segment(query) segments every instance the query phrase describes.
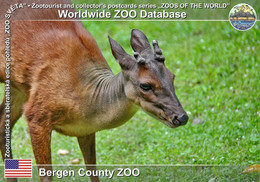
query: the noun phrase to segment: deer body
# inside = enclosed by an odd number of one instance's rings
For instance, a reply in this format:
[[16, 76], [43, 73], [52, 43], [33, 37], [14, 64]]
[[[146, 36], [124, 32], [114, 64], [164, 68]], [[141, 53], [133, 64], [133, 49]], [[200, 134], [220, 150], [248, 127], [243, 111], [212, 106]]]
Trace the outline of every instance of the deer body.
[[[91, 87], [88, 91], [83, 91], [85, 96], [79, 99], [77, 105], [72, 106], [72, 108], [78, 107], [77, 110], [73, 109], [65, 120], [60, 123], [57, 123], [54, 127], [55, 130], [64, 134], [74, 136], [84, 136], [91, 133], [106, 129], [113, 128], [119, 126], [124, 123], [132, 117], [137, 110], [137, 106], [136, 106], [130, 101], [126, 97], [123, 86], [123, 82], [121, 73], [115, 76], [111, 75], [110, 71], [105, 72], [105, 70], [97, 70], [96, 73], [99, 77], [94, 75], [95, 79], [91, 80], [92, 84], [89, 83], [87, 87]], [[69, 118], [74, 115], [74, 119]], [[90, 74], [87, 78], [91, 78]], [[78, 113], [76, 117], [74, 113]]]
[[[102, 130], [116, 127], [121, 125], [131, 118], [140, 107], [148, 113], [170, 127], [174, 128], [187, 123], [188, 117], [182, 107], [175, 94], [173, 84], [174, 75], [164, 66], [164, 58], [157, 42], [153, 41], [154, 51], [150, 46], [146, 36], [140, 30], [133, 30], [131, 36], [131, 45], [135, 53], [133, 57], [128, 55], [119, 44], [109, 37], [110, 44], [113, 55], [120, 65], [122, 70], [118, 75], [113, 74], [94, 39], [83, 26], [80, 21], [26, 21], [22, 19], [58, 19], [56, 10], [49, 9], [43, 10], [31, 9], [26, 11], [19, 10], [12, 15], [11, 28], [12, 32], [11, 43], [11, 130], [21, 115], [25, 114], [28, 124], [34, 154], [38, 167], [43, 167], [47, 170], [52, 170], [51, 166], [45, 164], [51, 164], [51, 134], [54, 129], [63, 134], [77, 137], [86, 164], [96, 164], [95, 141], [95, 132]], [[4, 155], [6, 151], [5, 144], [5, 97], [0, 107], [0, 146], [3, 159], [12, 158], [12, 153], [8, 158]], [[0, 81], [4, 83], [6, 66], [5, 55], [5, 44], [3, 31], [0, 31]], [[41, 181], [51, 181], [51, 177], [41, 177]], [[2, 8], [7, 10], [8, 6], [3, 2]], [[91, 177], [91, 181], [98, 181], [98, 177]], [[95, 166], [88, 166], [89, 169], [95, 169]], [[17, 179], [7, 179], [12, 182]], [[1, 28], [4, 22], [0, 21]]]
[[[128, 120], [135, 112], [136, 108], [126, 97], [124, 93], [122, 74], [114, 75], [108, 66], [97, 46], [95, 41], [79, 22], [69, 22], [70, 26], [77, 28], [66, 30], [67, 22], [57, 22], [59, 29], [51, 28], [52, 22], [39, 22], [38, 28], [44, 27], [44, 32], [36, 30], [35, 22], [25, 22], [24, 24], [18, 23], [17, 25], [13, 24], [12, 50], [11, 75], [12, 86], [23, 92], [25, 99], [30, 98], [24, 107], [24, 111], [28, 110], [28, 117], [34, 117], [35, 114], [51, 115], [53, 118], [57, 117], [57, 119], [51, 121], [53, 129], [64, 134], [72, 136], [83, 136], [104, 129], [112, 128], [118, 126]], [[1, 61], [0, 66], [1, 74], [1, 80], [5, 80], [5, 62]], [[22, 35], [33, 35], [32, 41]], [[44, 108], [44, 113], [38, 113]], [[42, 103], [37, 106], [37, 102]], [[129, 116], [125, 117], [126, 112]], [[82, 32], [78, 31], [82, 28]]]

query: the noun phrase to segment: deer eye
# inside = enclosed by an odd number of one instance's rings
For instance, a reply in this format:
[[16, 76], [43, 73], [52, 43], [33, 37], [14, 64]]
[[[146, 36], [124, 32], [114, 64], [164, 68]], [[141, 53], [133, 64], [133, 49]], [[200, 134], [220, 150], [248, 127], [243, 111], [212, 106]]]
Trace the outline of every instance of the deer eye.
[[141, 83], [140, 86], [141, 89], [145, 91], [153, 90], [152, 89], [152, 85], [144, 83]]

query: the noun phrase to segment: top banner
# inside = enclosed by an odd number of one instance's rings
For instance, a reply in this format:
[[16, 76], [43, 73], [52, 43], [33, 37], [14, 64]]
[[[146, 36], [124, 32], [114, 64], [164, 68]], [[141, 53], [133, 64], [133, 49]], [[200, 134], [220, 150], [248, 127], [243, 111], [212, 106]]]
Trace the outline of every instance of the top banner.
[[[187, 21], [191, 20], [200, 21], [225, 21], [230, 20], [230, 16], [237, 17], [246, 18], [248, 17], [255, 21], [259, 15], [259, 11], [260, 7], [256, 0], [248, 0], [243, 7], [236, 6], [243, 2], [237, 0], [229, 1], [178, 1], [154, 1], [156, 0], [148, 1], [108, 1], [104, 2], [98, 1], [82, 1], [76, 0], [71, 2], [64, 3], [64, 1], [56, 1], [50, 4], [50, 1], [42, 0], [40, 1], [22, 1], [18, 3], [10, 1], [1, 3], [8, 3], [11, 7], [6, 10], [2, 10], [1, 15], [3, 13], [8, 15], [15, 11], [18, 11], [12, 15], [12, 19], [25, 20], [57, 20], [61, 19], [66, 20], [76, 20], [78, 19], [92, 21], [162, 21], [160, 20], [169, 21]], [[32, 11], [37, 11], [38, 16], [31, 16], [27, 18], [20, 15], [29, 9]], [[57, 10], [56, 16], [39, 16], [43, 13], [49, 10], [53, 10], [53, 8]], [[2, 19], [5, 16], [1, 16]]]

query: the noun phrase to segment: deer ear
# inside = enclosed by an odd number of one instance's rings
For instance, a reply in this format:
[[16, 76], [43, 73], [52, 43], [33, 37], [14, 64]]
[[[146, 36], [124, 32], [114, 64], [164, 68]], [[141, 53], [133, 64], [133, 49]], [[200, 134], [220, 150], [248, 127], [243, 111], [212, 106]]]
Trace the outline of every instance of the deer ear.
[[131, 41], [130, 39], [132, 49], [136, 52], [140, 53], [144, 50], [147, 49], [151, 49], [151, 47], [147, 38], [144, 33], [137, 29], [133, 29], [131, 35]]
[[124, 57], [128, 55], [122, 47], [114, 40], [109, 36], [108, 37], [112, 53], [114, 57], [118, 62], [124, 58]]
[[134, 63], [134, 61], [132, 61], [132, 57], [126, 53], [124, 49], [114, 40], [109, 36], [108, 37], [112, 53], [114, 57], [119, 63], [122, 69], [127, 69], [131, 68]]

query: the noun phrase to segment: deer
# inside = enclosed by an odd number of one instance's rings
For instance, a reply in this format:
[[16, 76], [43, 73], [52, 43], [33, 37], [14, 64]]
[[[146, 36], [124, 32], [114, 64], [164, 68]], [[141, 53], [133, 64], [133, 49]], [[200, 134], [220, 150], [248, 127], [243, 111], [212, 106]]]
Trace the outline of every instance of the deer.
[[[12, 14], [11, 25], [11, 75], [10, 79], [11, 105], [10, 111], [11, 115], [10, 126], [11, 131], [18, 119], [24, 114], [26, 118], [34, 156], [38, 169], [43, 168], [47, 170], [52, 170], [51, 151], [51, 135], [53, 130], [68, 136], [77, 137], [79, 146], [87, 169], [96, 169], [95, 133], [102, 130], [118, 127], [128, 121], [140, 108], [154, 118], [171, 128], [176, 128], [186, 124], [189, 118], [175, 94], [174, 81], [175, 75], [165, 66], [165, 58], [157, 41], [153, 40], [151, 46], [146, 35], [136, 28], [131, 31], [130, 44], [134, 52], [131, 56], [115, 40], [108, 36], [111, 51], [113, 56], [120, 66], [121, 72], [114, 75], [95, 40], [85, 28], [81, 21], [48, 21], [48, 19], [58, 19], [57, 9], [20, 9]], [[0, 145], [3, 159], [12, 159], [12, 150], [9, 158], [4, 155], [6, 151], [5, 144], [5, 97], [0, 107]], [[4, 34], [1, 30], [0, 59], [0, 82], [6, 82], [5, 72], [6, 68]], [[51, 176], [40, 177], [41, 181], [53, 181]], [[98, 177], [91, 176], [91, 181], [99, 181]], [[8, 181], [17, 181], [17, 178], [8, 178]], [[7, 9], [8, 5], [4, 5], [0, 8]], [[34, 21], [27, 21], [30, 17]], [[0, 27], [4, 27], [3, 20]], [[60, 1], [63, 3], [68, 1]], [[42, 19], [47, 21], [40, 21]]]

